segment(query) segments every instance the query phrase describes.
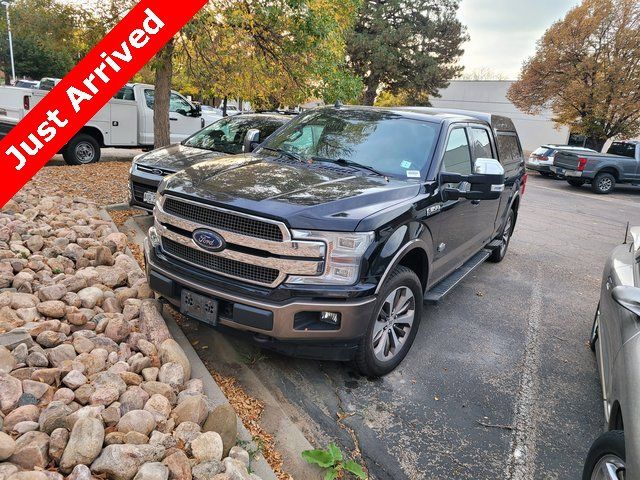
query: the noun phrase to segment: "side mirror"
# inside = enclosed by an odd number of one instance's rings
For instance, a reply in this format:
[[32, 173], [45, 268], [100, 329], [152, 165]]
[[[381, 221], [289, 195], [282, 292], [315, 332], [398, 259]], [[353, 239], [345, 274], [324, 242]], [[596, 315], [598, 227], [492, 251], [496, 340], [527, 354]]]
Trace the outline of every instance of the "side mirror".
[[617, 304], [634, 314], [640, 317], [640, 288], [628, 286], [617, 286], [612, 291], [612, 297]]
[[244, 140], [243, 153], [250, 153], [256, 148], [260, 141], [260, 131], [257, 129], [249, 129], [246, 134]]
[[192, 108], [191, 114], [193, 117], [197, 117], [201, 116], [202, 112], [202, 109], [200, 104], [195, 104], [193, 110]]
[[499, 199], [504, 189], [504, 168], [497, 160], [488, 158], [479, 158], [475, 160], [474, 173], [470, 175], [463, 175], [444, 172], [440, 173], [440, 186], [449, 183], [457, 183], [461, 185], [457, 188], [443, 188], [442, 192], [443, 200], [455, 200], [459, 198], [464, 198], [472, 200], [492, 200]]

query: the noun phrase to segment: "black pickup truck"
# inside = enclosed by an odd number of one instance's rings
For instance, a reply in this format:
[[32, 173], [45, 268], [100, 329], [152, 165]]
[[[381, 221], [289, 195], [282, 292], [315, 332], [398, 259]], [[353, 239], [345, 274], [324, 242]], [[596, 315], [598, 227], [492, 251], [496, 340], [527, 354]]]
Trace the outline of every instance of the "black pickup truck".
[[390, 372], [402, 361], [414, 339], [423, 313], [423, 301], [438, 301], [486, 258], [497, 263], [504, 258], [515, 225], [526, 180], [522, 151], [514, 125], [508, 118], [466, 111], [446, 111], [420, 107], [388, 109], [337, 106], [311, 110], [282, 127], [253, 153], [198, 164], [162, 180], [151, 227], [145, 247], [149, 285], [185, 314], [203, 322], [250, 332], [260, 345], [292, 355], [337, 360], [354, 360], [364, 374], [378, 376]]
[[561, 151], [556, 154], [551, 168], [554, 173], [565, 176], [569, 184], [577, 188], [589, 182], [593, 192], [600, 194], [607, 194], [613, 192], [617, 183], [628, 183], [640, 185], [640, 141], [617, 141], [612, 143], [606, 153], [600, 153]]

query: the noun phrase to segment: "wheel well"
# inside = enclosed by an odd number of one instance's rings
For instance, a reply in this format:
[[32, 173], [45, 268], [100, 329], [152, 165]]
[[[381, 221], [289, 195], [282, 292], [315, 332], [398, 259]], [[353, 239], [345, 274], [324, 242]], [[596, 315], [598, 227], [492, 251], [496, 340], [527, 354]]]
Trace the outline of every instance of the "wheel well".
[[399, 264], [412, 270], [418, 277], [421, 283], [424, 292], [426, 288], [428, 276], [428, 259], [425, 251], [421, 248], [414, 248], [403, 257]]
[[611, 167], [605, 167], [597, 172], [596, 175], [602, 173], [609, 173], [613, 175], [616, 180], [620, 179], [619, 178], [619, 173], [615, 168]]
[[102, 132], [98, 129], [94, 127], [91, 127], [83, 126], [78, 133], [81, 133], [86, 134], [93, 137], [98, 143], [102, 148], [104, 145], [104, 138]]
[[621, 408], [619, 402], [616, 401], [612, 407], [609, 420], [609, 430], [623, 430], [623, 421]]

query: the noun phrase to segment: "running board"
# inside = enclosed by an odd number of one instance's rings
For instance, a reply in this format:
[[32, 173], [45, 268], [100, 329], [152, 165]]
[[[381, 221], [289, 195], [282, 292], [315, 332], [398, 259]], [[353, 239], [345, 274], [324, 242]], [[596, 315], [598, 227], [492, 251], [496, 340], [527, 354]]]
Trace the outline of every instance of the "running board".
[[460, 267], [424, 294], [424, 302], [429, 303], [437, 303], [445, 296], [468, 275], [472, 272], [488, 258], [492, 254], [491, 250], [483, 249], [472, 257]]
[[494, 240], [484, 247], [490, 250], [494, 250], [501, 247], [502, 245], [502, 239], [496, 239]]

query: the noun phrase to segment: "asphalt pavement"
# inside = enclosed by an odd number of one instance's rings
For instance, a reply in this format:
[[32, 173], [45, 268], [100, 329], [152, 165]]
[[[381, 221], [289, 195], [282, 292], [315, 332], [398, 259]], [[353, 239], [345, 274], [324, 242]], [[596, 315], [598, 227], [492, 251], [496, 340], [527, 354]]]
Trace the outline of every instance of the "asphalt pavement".
[[[609, 251], [623, 240], [626, 222], [640, 226], [640, 188], [623, 186], [609, 196], [594, 195], [587, 187], [576, 189], [563, 182], [531, 174], [507, 257], [501, 264], [484, 263], [437, 306], [427, 306], [413, 348], [399, 368], [384, 378], [373, 380], [362, 377], [348, 364], [293, 359], [257, 349], [251, 342], [198, 325], [197, 337], [232, 345], [238, 355], [253, 372], [312, 443], [321, 447], [334, 440], [347, 453], [360, 455], [373, 479], [562, 479], [581, 479], [582, 464], [592, 440], [602, 431], [604, 419], [594, 357], [586, 345], [599, 294], [602, 270]], [[205, 363], [229, 375], [239, 368], [215, 347], [198, 351]]]

